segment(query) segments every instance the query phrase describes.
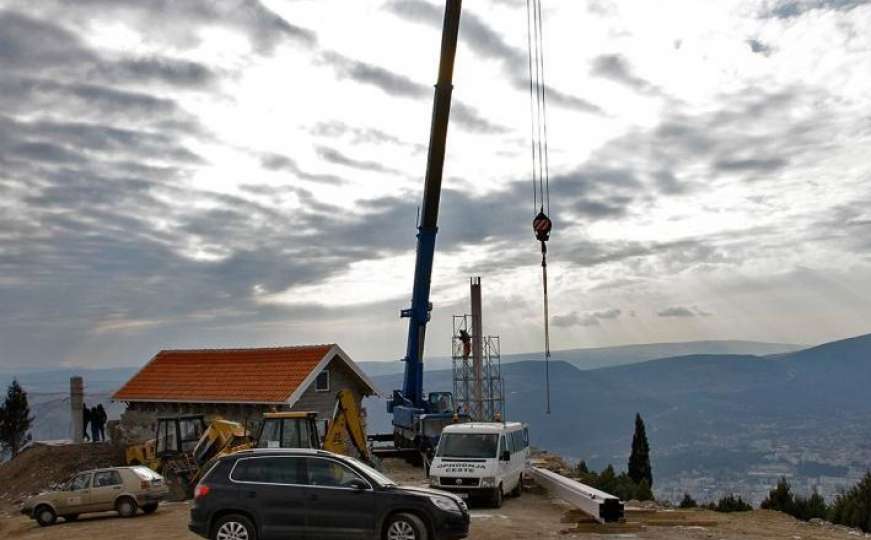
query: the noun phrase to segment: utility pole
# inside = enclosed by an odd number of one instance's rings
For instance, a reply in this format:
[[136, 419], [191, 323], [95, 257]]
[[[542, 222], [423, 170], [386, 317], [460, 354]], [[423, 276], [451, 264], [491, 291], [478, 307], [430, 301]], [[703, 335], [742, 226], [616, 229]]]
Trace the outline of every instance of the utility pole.
[[474, 388], [473, 392], [475, 407], [473, 414], [474, 420], [484, 420], [485, 413], [484, 402], [483, 381], [484, 377], [483, 370], [483, 334], [482, 311], [481, 277], [474, 277], [470, 279], [471, 289], [472, 342], [473, 369], [474, 379]]

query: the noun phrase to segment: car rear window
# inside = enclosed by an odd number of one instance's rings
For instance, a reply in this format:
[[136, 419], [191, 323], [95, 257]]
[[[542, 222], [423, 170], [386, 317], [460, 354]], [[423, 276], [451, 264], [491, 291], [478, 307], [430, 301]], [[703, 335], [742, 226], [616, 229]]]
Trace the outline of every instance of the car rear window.
[[244, 458], [238, 460], [230, 476], [233, 481], [276, 484], [305, 484], [304, 463], [302, 458], [285, 456]]
[[146, 467], [142, 466], [132, 467], [132, 470], [140, 479], [148, 481], [158, 479], [162, 479], [162, 476], [156, 472]]

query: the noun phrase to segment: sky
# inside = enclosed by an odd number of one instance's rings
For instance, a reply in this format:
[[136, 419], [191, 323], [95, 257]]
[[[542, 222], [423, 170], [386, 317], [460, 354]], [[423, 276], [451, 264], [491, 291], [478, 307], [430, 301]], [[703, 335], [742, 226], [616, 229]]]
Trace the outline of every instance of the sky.
[[[405, 353], [406, 322], [398, 314], [410, 301], [417, 212], [421, 199], [444, 4], [429, 0], [73, 0], [0, 0], [0, 368], [140, 366], [160, 349], [339, 343], [354, 359], [396, 361]], [[859, 0], [543, 0], [549, 133], [552, 235], [548, 250], [553, 349], [708, 339], [740, 339], [812, 344], [871, 332], [871, 2]], [[482, 276], [485, 331], [502, 337], [503, 353], [542, 350], [543, 332], [540, 255], [533, 236], [525, 0], [466, 0], [463, 7], [434, 274], [427, 355], [449, 355], [452, 314], [469, 312], [469, 276]]]

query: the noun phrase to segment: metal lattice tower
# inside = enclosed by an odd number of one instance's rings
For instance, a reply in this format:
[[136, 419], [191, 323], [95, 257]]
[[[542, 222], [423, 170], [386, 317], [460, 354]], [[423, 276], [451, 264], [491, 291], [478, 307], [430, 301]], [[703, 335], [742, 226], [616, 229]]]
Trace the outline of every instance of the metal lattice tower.
[[453, 393], [456, 404], [462, 412], [468, 412], [474, 420], [492, 421], [505, 419], [505, 398], [504, 385], [501, 373], [501, 346], [499, 336], [483, 336], [482, 396], [481, 401], [483, 410], [479, 410], [475, 392], [476, 377], [470, 345], [464, 345], [464, 340], [473, 340], [472, 329], [472, 316], [468, 314], [453, 316], [452, 354], [453, 366]]

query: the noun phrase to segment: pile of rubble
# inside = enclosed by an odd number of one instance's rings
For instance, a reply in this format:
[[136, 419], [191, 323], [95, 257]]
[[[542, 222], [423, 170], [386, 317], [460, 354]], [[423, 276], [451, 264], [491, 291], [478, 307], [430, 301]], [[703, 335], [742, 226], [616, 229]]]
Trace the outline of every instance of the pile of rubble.
[[0, 507], [17, 506], [26, 497], [41, 491], [58, 487], [79, 471], [123, 464], [123, 449], [107, 443], [49, 445], [34, 443], [13, 459], [0, 465]]

